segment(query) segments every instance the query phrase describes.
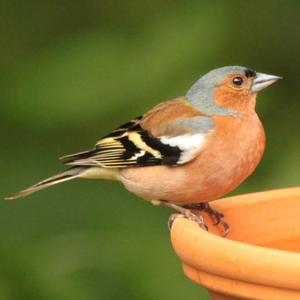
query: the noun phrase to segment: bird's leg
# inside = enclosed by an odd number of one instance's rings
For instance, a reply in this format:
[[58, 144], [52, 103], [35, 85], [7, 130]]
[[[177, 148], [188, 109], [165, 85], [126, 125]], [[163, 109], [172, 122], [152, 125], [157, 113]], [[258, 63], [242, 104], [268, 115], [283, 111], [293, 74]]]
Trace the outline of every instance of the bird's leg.
[[161, 201], [161, 204], [163, 204], [168, 207], [175, 209], [178, 213], [174, 214], [171, 215], [168, 222], [169, 230], [172, 226], [172, 224], [174, 220], [178, 217], [183, 217], [196, 222], [202, 229], [207, 230], [208, 230], [208, 228], [204, 221], [203, 217], [201, 216], [199, 216], [192, 212], [191, 209], [180, 206], [166, 201]]
[[229, 225], [222, 220], [224, 218], [224, 214], [221, 213], [214, 209], [206, 202], [207, 203], [201, 203], [188, 205], [184, 206], [185, 208], [190, 209], [194, 209], [206, 212], [207, 213], [208, 213], [215, 222], [214, 225], [222, 224], [224, 232], [224, 236], [226, 236], [229, 232]]
[[215, 225], [216, 225], [220, 224], [224, 215], [216, 210], [215, 210], [206, 202], [207, 203], [203, 203], [193, 204], [185, 206], [187, 208], [203, 211], [209, 214], [215, 221]]

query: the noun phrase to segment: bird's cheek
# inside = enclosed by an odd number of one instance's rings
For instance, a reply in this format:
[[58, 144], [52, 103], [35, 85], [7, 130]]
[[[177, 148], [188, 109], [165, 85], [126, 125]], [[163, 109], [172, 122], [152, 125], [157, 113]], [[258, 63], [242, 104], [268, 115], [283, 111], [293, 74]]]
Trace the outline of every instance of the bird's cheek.
[[238, 101], [241, 96], [240, 94], [236, 92], [231, 90], [232, 89], [219, 89], [216, 93], [214, 98], [216, 102], [219, 106], [224, 107], [232, 108], [234, 107], [236, 102]]

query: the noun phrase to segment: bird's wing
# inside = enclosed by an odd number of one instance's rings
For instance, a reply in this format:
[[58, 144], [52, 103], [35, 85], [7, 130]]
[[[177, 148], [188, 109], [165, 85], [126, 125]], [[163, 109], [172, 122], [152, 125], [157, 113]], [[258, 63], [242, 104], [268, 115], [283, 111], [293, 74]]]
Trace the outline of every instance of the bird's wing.
[[63, 157], [61, 158], [67, 165], [94, 166], [98, 166], [108, 168], [121, 168], [160, 165], [174, 165], [183, 164], [193, 159], [203, 148], [208, 135], [214, 130], [214, 124], [211, 118], [202, 115], [182, 99], [176, 99], [157, 106], [152, 110], [143, 116], [130, 121], [110, 133], [99, 141], [97, 143], [94, 149]]

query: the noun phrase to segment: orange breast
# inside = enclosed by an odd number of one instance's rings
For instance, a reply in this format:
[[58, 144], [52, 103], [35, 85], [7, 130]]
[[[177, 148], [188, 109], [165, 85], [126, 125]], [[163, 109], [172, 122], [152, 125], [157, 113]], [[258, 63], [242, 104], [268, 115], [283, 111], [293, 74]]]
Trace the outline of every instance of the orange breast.
[[184, 165], [171, 167], [165, 166], [160, 166], [126, 169], [122, 170], [120, 179], [128, 190], [147, 200], [161, 199], [180, 204], [196, 203], [209, 201], [220, 197], [236, 188], [243, 181], [253, 172], [261, 159], [265, 148], [265, 136], [263, 127], [255, 112], [241, 116], [217, 116], [213, 118], [216, 124], [216, 129], [207, 142], [205, 148], [197, 158], [190, 162]]
[[265, 135], [263, 127], [256, 114], [252, 114], [244, 117], [229, 117], [231, 119], [228, 123], [228, 117], [218, 117], [214, 117], [217, 126], [215, 135], [211, 137], [208, 145], [198, 158], [191, 165], [191, 167], [202, 171], [203, 175], [201, 178], [202, 192], [199, 191], [200, 199], [204, 201], [208, 200], [212, 200], [220, 197], [231, 191], [241, 184], [254, 171], [261, 159], [265, 148]]

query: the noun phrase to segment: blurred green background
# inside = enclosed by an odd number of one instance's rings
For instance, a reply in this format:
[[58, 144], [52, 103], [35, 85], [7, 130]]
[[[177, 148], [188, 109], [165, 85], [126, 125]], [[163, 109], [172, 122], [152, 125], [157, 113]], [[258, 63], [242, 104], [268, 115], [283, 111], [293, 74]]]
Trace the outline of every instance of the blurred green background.
[[[267, 135], [267, 149], [263, 160], [255, 173], [234, 193], [242, 193], [298, 185], [300, 181], [299, 99], [300, 1], [291, 1], [67, 1], [47, 0], [11, 1], [7, 0], [0, 3], [1, 40], [0, 55], [1, 71], [0, 75], [1, 161], [1, 198], [63, 169], [56, 157], [91, 148], [96, 140], [128, 119], [139, 115], [157, 103], [183, 94], [199, 76], [216, 67], [235, 64], [248, 66], [260, 71], [283, 76], [284, 80], [269, 88], [259, 96], [257, 108], [265, 126]], [[181, 266], [170, 245], [167, 221], [170, 211], [165, 208], [155, 207], [130, 194], [119, 184], [102, 181], [73, 181], [33, 195], [27, 199], [9, 202], [0, 201], [0, 300], [121, 299], [208, 299], [207, 292], [186, 279], [182, 273]]]

